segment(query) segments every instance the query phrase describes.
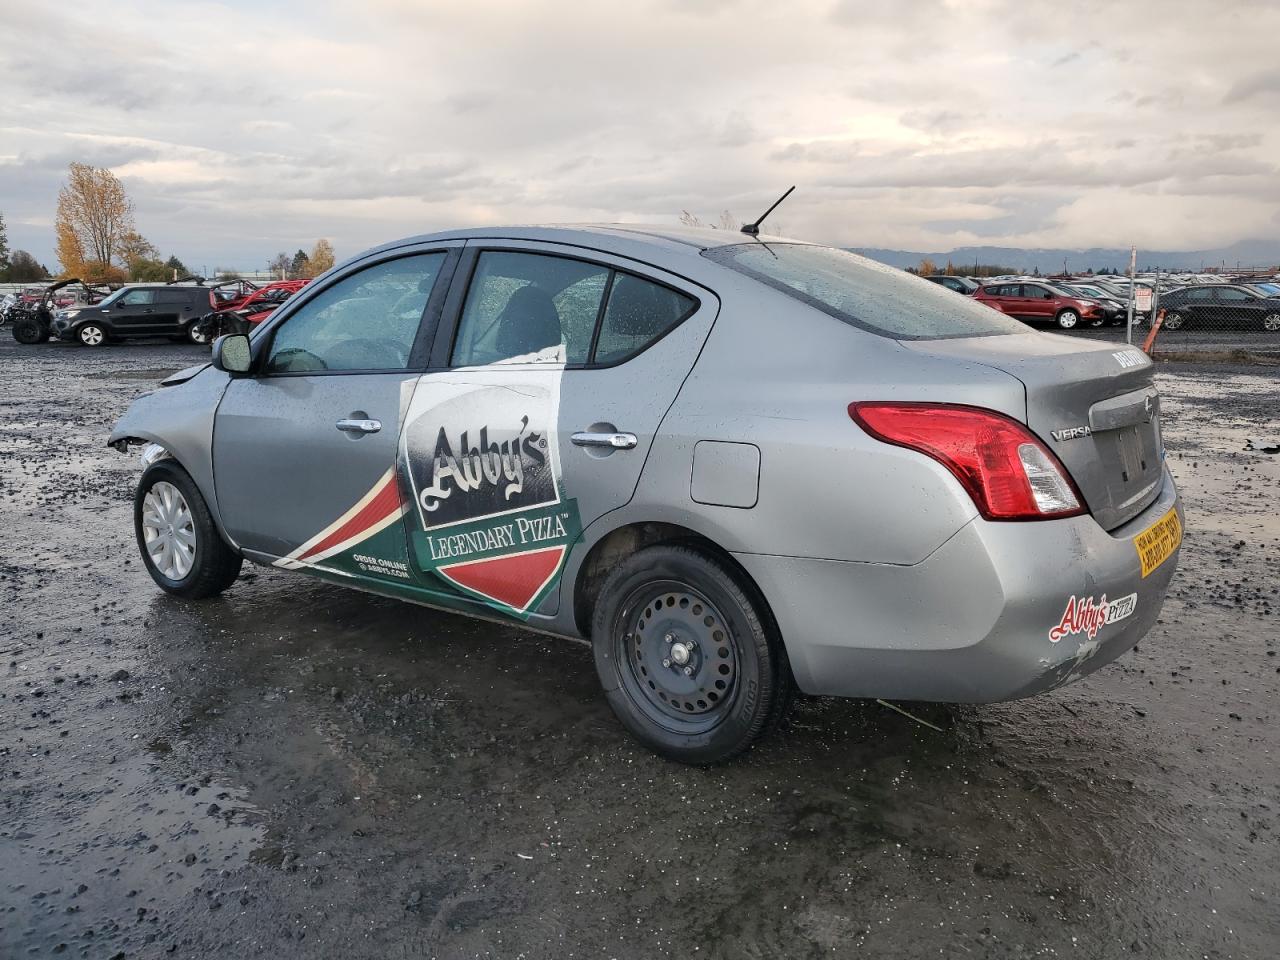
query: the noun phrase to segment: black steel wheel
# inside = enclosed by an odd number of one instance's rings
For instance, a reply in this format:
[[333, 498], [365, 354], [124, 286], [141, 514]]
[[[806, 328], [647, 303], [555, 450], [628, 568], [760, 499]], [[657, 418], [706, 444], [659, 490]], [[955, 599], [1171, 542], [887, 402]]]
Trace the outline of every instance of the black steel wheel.
[[779, 722], [790, 700], [792, 684], [788, 660], [761, 600], [726, 564], [708, 554], [683, 546], [654, 546], [638, 552], [618, 565], [603, 586], [594, 612], [592, 639], [597, 668], [611, 707], [627, 728], [640, 740], [667, 758], [698, 764], [716, 763], [741, 753]]

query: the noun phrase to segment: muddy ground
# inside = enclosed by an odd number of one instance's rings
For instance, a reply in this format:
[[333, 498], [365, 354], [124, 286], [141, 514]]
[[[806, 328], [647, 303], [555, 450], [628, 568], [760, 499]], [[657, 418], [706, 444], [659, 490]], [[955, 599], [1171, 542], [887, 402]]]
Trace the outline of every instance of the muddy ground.
[[1189, 530], [1180, 570], [1159, 626], [1133, 653], [1076, 685], [1030, 701], [982, 707], [909, 706], [942, 733], [872, 703], [803, 700], [785, 729], [739, 763], [705, 771], [665, 763], [632, 743], [605, 708], [587, 648], [252, 567], [221, 600], [183, 604], [160, 595], [134, 555], [130, 499], [138, 463], [103, 447], [109, 425], [134, 395], [200, 353], [177, 345], [19, 348], [4, 334], [0, 350], [0, 957], [614, 957], [1275, 957], [1280, 937], [1280, 457], [1245, 448], [1249, 439], [1280, 441], [1275, 369], [1165, 366], [1161, 373], [1170, 461], [1186, 495]]

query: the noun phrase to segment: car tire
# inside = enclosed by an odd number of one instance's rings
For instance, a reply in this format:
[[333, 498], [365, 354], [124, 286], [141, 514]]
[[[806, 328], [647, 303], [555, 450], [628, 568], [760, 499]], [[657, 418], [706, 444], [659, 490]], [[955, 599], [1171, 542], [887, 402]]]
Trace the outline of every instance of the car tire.
[[1174, 312], [1166, 315], [1162, 323], [1163, 328], [1174, 330], [1182, 328], [1185, 324], [1185, 319], [1181, 314]]
[[19, 343], [25, 345], [32, 345], [44, 342], [48, 337], [48, 333], [38, 321], [33, 319], [20, 319], [13, 324], [12, 337]]
[[1060, 329], [1068, 330], [1073, 329], [1078, 326], [1080, 320], [1080, 316], [1075, 310], [1069, 309], [1063, 309], [1055, 316], [1055, 321]]
[[1280, 313], [1274, 313], [1264, 316], [1262, 323], [1264, 330], [1271, 333], [1280, 333]]
[[105, 330], [101, 325], [94, 323], [84, 323], [76, 329], [77, 340], [81, 345], [95, 347], [104, 345], [108, 338]]
[[211, 344], [213, 338], [208, 325], [204, 323], [202, 319], [198, 319], [188, 324], [186, 331], [186, 338], [191, 343], [199, 345], [207, 345]]
[[1105, 316], [1099, 315], [1087, 323], [1092, 328], [1098, 328], [1103, 326], [1106, 323]]
[[611, 708], [626, 728], [641, 742], [667, 759], [704, 766], [725, 761], [749, 749], [759, 738], [779, 724], [789, 706], [794, 686], [789, 661], [767, 608], [757, 591], [719, 559], [688, 546], [658, 545], [641, 550], [618, 564], [603, 584], [594, 607], [591, 638], [598, 675]]
[[135, 534], [144, 565], [156, 584], [167, 593], [186, 599], [204, 599], [221, 593], [235, 581], [243, 564], [242, 556], [226, 544], [213, 521], [205, 501], [191, 477], [172, 459], [164, 459], [155, 463], [144, 472], [135, 494], [134, 514]]

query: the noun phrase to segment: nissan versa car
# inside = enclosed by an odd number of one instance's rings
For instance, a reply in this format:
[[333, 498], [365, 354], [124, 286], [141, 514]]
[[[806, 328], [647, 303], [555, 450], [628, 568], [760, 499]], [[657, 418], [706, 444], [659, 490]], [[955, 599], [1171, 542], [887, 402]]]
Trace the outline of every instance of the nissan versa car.
[[144, 564], [161, 589], [182, 598], [210, 597], [233, 585], [244, 558], [389, 596], [590, 641], [606, 700], [633, 735], [668, 757], [703, 764], [734, 756], [779, 722], [795, 687], [808, 694], [980, 703], [1026, 697], [1075, 680], [1128, 651], [1156, 622], [1183, 536], [1179, 498], [1165, 465], [1151, 361], [1137, 349], [1044, 334], [929, 282], [837, 249], [769, 237], [668, 227], [590, 226], [460, 230], [391, 243], [346, 262], [300, 291], [252, 334], [219, 337], [209, 364], [179, 373], [133, 404], [109, 436], [117, 450], [141, 444], [144, 467], [135, 499], [135, 529]]

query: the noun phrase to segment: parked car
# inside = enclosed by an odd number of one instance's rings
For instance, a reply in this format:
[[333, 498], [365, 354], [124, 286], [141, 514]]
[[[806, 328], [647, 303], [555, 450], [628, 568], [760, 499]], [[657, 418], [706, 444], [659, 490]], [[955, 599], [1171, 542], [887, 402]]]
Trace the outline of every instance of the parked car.
[[209, 312], [212, 303], [209, 289], [199, 285], [187, 286], [157, 284], [124, 287], [96, 305], [58, 311], [53, 318], [52, 331], [59, 339], [75, 341], [88, 346], [99, 346], [108, 341], [138, 337], [167, 336], [196, 343], [208, 343], [209, 339], [195, 321]]
[[951, 275], [928, 275], [925, 279], [967, 296], [973, 295], [979, 288], [979, 283], [969, 278]]
[[194, 600], [233, 585], [245, 558], [340, 584], [590, 642], [606, 698], [621, 721], [644, 743], [674, 759], [705, 764], [738, 754], [781, 719], [794, 684], [809, 694], [978, 702], [1023, 698], [1077, 679], [1128, 651], [1154, 624], [1175, 566], [1182, 531], [1179, 498], [1164, 461], [1152, 364], [1139, 349], [1043, 334], [919, 278], [838, 249], [718, 230], [606, 226], [466, 229], [400, 241], [362, 254], [289, 300], [252, 336], [219, 337], [209, 363], [184, 371], [135, 401], [108, 437], [117, 450], [143, 445], [134, 517], [142, 563], [163, 592]]
[[1061, 291], [1067, 296], [1091, 301], [1097, 303], [1101, 309], [1103, 316], [1102, 322], [1111, 325], [1125, 325], [1127, 321], [1127, 304], [1110, 295], [1103, 289], [1093, 285], [1071, 282], [1055, 284], [1055, 288]]
[[1280, 333], [1280, 297], [1264, 296], [1243, 286], [1226, 284], [1214, 284], [1182, 288], [1163, 295], [1159, 304], [1165, 311], [1164, 328], [1174, 330], [1190, 325], [1241, 325], [1258, 328], [1273, 333]]
[[1006, 314], [1028, 323], [1052, 322], [1062, 329], [1072, 329], [1083, 323], [1096, 326], [1104, 322], [1106, 315], [1100, 304], [1092, 300], [1071, 295], [1056, 289], [1046, 282], [1020, 282], [984, 285], [974, 295], [974, 299]]

